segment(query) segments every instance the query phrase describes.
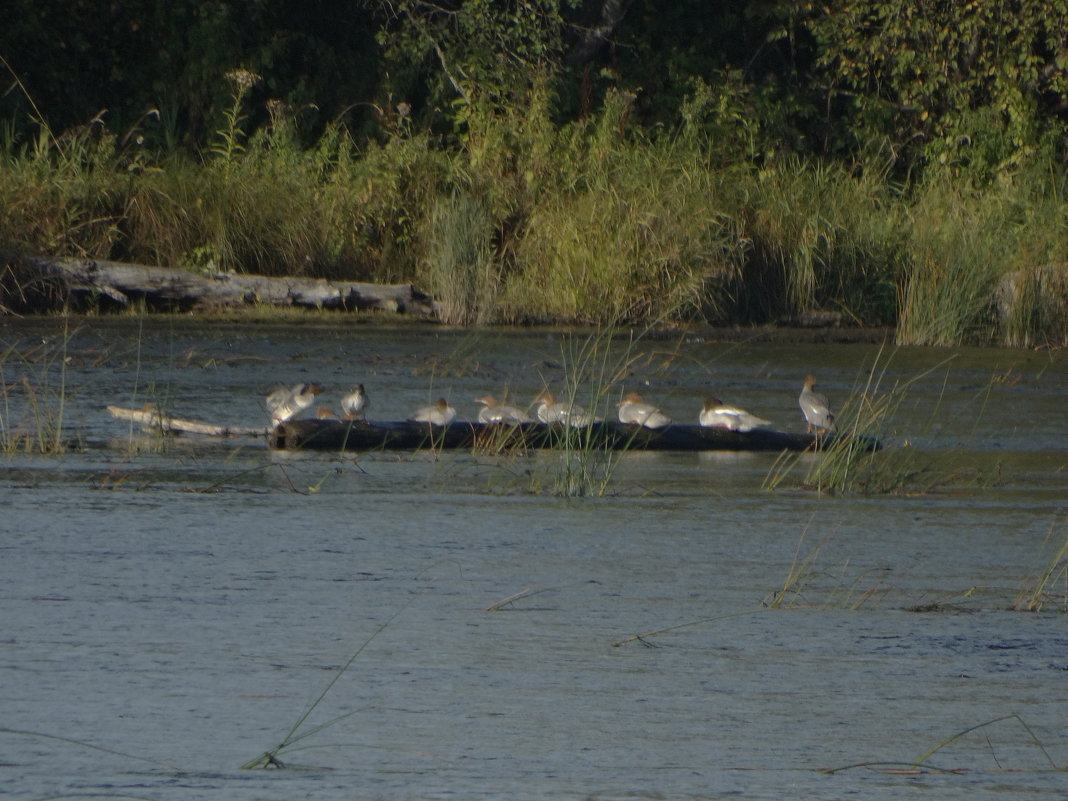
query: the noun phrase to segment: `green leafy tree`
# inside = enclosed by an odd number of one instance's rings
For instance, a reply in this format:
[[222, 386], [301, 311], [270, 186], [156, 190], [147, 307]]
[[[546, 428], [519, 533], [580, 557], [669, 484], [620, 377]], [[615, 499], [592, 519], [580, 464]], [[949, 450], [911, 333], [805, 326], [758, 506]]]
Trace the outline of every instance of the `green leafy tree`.
[[856, 144], [875, 137], [889, 139], [907, 167], [922, 162], [968, 167], [979, 180], [1019, 166], [1038, 148], [1063, 134], [1068, 117], [1068, 1], [1056, 0], [832, 0], [809, 17], [808, 27], [818, 43], [817, 75], [825, 79], [830, 101], [853, 118], [847, 120]]
[[[299, 4], [274, 0], [173, 0], [126, 0], [120, 3], [102, 3], [91, 0], [10, 0], [0, 32], [0, 52], [10, 72], [0, 95], [0, 117], [23, 129], [32, 115], [58, 133], [96, 118], [105, 109], [102, 118], [113, 131], [122, 131], [141, 120], [149, 109], [158, 109], [165, 143], [202, 146], [220, 125], [212, 112], [228, 103], [230, 87], [224, 76], [235, 69], [246, 69], [264, 77], [258, 90], [259, 123], [268, 120], [261, 101], [272, 98], [309, 111], [306, 140], [321, 132], [323, 124], [361, 100], [372, 96], [380, 78], [374, 14], [350, 0], [308, 0]], [[21, 85], [16, 91], [12, 77]]]
[[427, 110], [459, 108], [458, 119], [464, 120], [467, 112], [477, 107], [508, 108], [521, 105], [537, 76], [556, 70], [561, 60], [564, 25], [561, 13], [570, 0], [444, 0], [434, 3], [417, 0], [384, 0], [376, 5], [384, 21], [377, 37], [384, 50], [387, 67], [405, 101], [422, 97]]

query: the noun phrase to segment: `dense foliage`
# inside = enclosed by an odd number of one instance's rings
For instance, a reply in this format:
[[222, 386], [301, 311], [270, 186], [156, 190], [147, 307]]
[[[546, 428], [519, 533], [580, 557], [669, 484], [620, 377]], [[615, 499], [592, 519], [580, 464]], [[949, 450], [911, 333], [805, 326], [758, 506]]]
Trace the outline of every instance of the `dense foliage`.
[[0, 252], [11, 248], [269, 272], [286, 271], [422, 282], [438, 293], [457, 321], [645, 319], [662, 315], [741, 322], [787, 319], [817, 309], [834, 309], [848, 321], [897, 324], [908, 342], [984, 339], [1000, 326], [1003, 338], [1029, 342], [1063, 323], [1029, 310], [1026, 323], [993, 319], [989, 299], [1004, 274], [1068, 260], [1061, 188], [1068, 107], [1068, 0], [863, 0], [723, 2], [719, 0], [249, 0], [92, 2], [88, 0], [11, 0], [0, 35], [5, 90], [0, 97]]
[[153, 130], [168, 142], [203, 147], [218, 126], [226, 73], [241, 68], [260, 76], [252, 125], [268, 123], [263, 103], [272, 99], [298, 111], [304, 135], [312, 138], [343, 117], [360, 136], [382, 135], [402, 102], [417, 127], [460, 133], [472, 109], [521, 108], [536, 79], [547, 78], [556, 101], [550, 110], [557, 123], [593, 114], [611, 91], [634, 96], [630, 122], [648, 131], [677, 125], [697, 82], [712, 88], [715, 103], [703, 124], [723, 144], [753, 153], [857, 154], [878, 140], [892, 147], [902, 169], [921, 167], [927, 159], [968, 165], [978, 162], [985, 172], [1009, 169], [1040, 148], [1053, 146], [1068, 120], [1068, 0], [834, 0], [825, 4], [781, 0], [729, 3], [711, 0], [373, 0], [159, 2], [152, 0], [100, 3], [93, 0], [11, 0], [0, 35], [0, 50], [8, 72], [0, 119], [24, 135], [36, 119], [58, 133], [97, 119], [120, 133], [158, 109]]

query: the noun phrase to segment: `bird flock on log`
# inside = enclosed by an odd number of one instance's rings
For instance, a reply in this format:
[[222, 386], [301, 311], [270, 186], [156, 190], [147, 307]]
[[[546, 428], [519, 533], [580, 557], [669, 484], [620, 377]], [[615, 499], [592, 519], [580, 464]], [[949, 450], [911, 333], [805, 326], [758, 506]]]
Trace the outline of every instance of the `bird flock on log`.
[[[485, 424], [559, 423], [583, 428], [599, 420], [577, 403], [559, 401], [547, 387], [538, 394], [528, 408], [533, 411], [533, 416], [521, 408], [500, 402], [490, 394], [473, 399], [481, 406], [476, 419]], [[302, 383], [291, 386], [274, 386], [266, 397], [266, 406], [273, 426], [295, 418], [315, 404], [324, 389], [319, 383]], [[744, 433], [772, 426], [769, 421], [710, 395], [698, 414], [699, 425]], [[835, 431], [835, 417], [825, 396], [814, 391], [816, 378], [810, 374], [806, 378], [798, 399], [809, 433], [820, 435]], [[618, 422], [653, 429], [663, 428], [673, 421], [655, 405], [647, 402], [637, 392], [628, 392], [616, 405]], [[326, 407], [318, 407], [317, 418], [366, 421], [366, 413], [371, 405], [363, 384], [358, 384], [340, 399], [341, 417]], [[410, 413], [407, 420], [446, 427], [456, 419], [456, 409], [443, 397]]]

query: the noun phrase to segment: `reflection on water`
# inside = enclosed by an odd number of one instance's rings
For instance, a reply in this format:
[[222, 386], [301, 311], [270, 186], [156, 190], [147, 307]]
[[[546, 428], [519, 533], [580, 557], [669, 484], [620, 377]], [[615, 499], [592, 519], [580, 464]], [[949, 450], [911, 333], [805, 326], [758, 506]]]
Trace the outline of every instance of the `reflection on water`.
[[[101, 320], [89, 323], [68, 345], [69, 418], [90, 447], [57, 460], [15, 456], [2, 461], [3, 723], [0, 792], [23, 798], [84, 794], [195, 798], [803, 797], [910, 798], [919, 788], [943, 797], [1060, 797], [1068, 754], [1068, 716], [1056, 690], [1068, 670], [1063, 578], [1040, 615], [1007, 611], [1068, 535], [1065, 503], [1068, 375], [1062, 353], [961, 351], [948, 367], [919, 381], [897, 419], [895, 437], [933, 453], [958, 449], [964, 461], [998, 465], [1000, 481], [991, 488], [959, 487], [920, 497], [819, 497], [802, 491], [762, 492], [775, 453], [627, 453], [615, 465], [607, 498], [561, 499], [547, 494], [561, 454], [377, 453], [351, 455], [268, 453], [260, 442], [158, 441], [109, 418], [102, 407], [154, 401], [183, 416], [237, 425], [262, 421], [261, 391], [273, 381], [318, 380], [338, 391], [362, 380], [372, 394], [374, 415], [394, 418], [442, 393], [469, 418], [477, 395], [492, 391], [526, 401], [547, 381], [560, 384], [561, 334], [525, 331], [489, 334], [327, 325], [280, 326]], [[677, 420], [692, 419], [711, 390], [791, 431], [804, 430], [796, 398], [804, 373], [815, 370], [831, 401], [847, 396], [876, 351], [868, 346], [657, 344], [626, 380]], [[366, 645], [300, 730], [336, 721], [281, 754], [286, 765], [316, 766], [312, 771], [241, 772], [237, 767], [278, 743], [362, 645]], [[906, 380], [947, 357], [947, 351], [908, 350], [893, 354], [889, 380]], [[788, 610], [761, 605], [811, 555]], [[894, 773], [885, 763], [910, 762], [959, 732], [989, 722], [940, 749], [922, 772]], [[7, 344], [45, 333], [37, 321], [2, 329]], [[826, 776], [818, 769], [878, 762]]]

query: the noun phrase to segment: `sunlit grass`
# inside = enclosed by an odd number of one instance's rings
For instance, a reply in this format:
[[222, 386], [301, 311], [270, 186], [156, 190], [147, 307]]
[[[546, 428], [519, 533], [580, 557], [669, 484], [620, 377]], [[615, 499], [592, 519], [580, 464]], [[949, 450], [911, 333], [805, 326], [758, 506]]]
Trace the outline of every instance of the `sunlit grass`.
[[[527, 106], [471, 119], [465, 137], [447, 142], [409, 125], [390, 130], [382, 141], [359, 141], [339, 122], [308, 147], [294, 135], [297, 111], [276, 104], [254, 110], [248, 84], [258, 76], [234, 71], [219, 114], [223, 122], [207, 152], [154, 151], [109, 131], [102, 116], [58, 140], [43, 123], [34, 141], [0, 140], [0, 242], [6, 255], [93, 258], [182, 267], [209, 274], [225, 271], [409, 284], [436, 294], [441, 317], [449, 323], [554, 322], [605, 325], [663, 320], [745, 324], [796, 321], [811, 312], [831, 313], [845, 325], [895, 325], [898, 344], [954, 345], [962, 342], [1057, 345], [1065, 342], [1063, 288], [1068, 232], [1059, 170], [1031, 170], [1011, 182], [978, 190], [953, 174], [930, 169], [920, 182], [899, 186], [888, 169], [890, 154], [877, 152], [858, 165], [785, 156], [755, 162], [724, 163], [711, 143], [684, 124], [676, 134], [623, 132], [634, 96], [613, 91], [590, 119], [555, 124], [552, 93], [532, 91]], [[10, 264], [0, 278], [0, 306], [19, 306], [23, 288], [34, 287], [36, 305], [64, 302]], [[1010, 302], [995, 315], [997, 288], [1005, 275], [1018, 275]], [[246, 127], [258, 114], [272, 121], [256, 131]]]

